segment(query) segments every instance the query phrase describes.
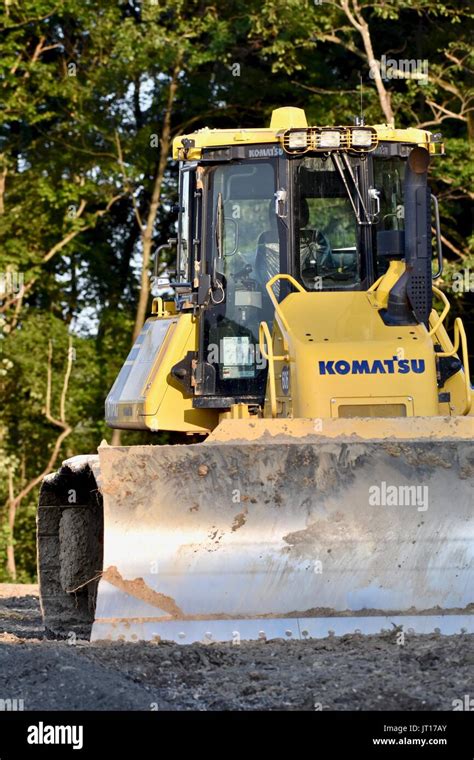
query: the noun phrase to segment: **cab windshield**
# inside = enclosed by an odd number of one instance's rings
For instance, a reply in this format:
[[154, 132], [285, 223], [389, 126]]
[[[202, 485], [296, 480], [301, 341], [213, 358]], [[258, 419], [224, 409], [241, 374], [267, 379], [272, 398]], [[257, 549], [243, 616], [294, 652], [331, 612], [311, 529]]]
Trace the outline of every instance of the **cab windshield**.
[[[306, 157], [302, 159], [295, 173], [294, 202], [295, 269], [297, 277], [307, 290], [327, 290], [357, 289], [361, 284], [364, 274], [362, 267], [364, 259], [362, 255], [362, 237], [347, 186], [331, 157]], [[357, 166], [351, 166], [352, 172], [357, 178]]]

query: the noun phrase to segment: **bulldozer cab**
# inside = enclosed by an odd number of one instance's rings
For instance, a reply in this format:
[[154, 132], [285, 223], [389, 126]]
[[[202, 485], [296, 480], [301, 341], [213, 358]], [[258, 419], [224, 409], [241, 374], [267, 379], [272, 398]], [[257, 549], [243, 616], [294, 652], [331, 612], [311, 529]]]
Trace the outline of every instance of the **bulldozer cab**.
[[[174, 300], [154, 299], [152, 312], [106, 400], [106, 420], [113, 427], [209, 434], [228, 415], [299, 417], [356, 415], [409, 416], [465, 413], [471, 402], [465, 348], [461, 362], [441, 323], [433, 311], [431, 230], [432, 201], [428, 183], [429, 157], [442, 150], [427, 131], [416, 129], [400, 130], [385, 126], [309, 127], [299, 109], [284, 109], [274, 112], [269, 130], [202, 130], [174, 140], [173, 155], [180, 169], [176, 281], [170, 283]], [[423, 368], [419, 386], [408, 371], [407, 360]], [[441, 262], [439, 220], [435, 212], [439, 262]], [[388, 377], [361, 378], [361, 374], [378, 374]], [[343, 370], [333, 373], [330, 361]]]
[[[406, 257], [404, 232], [406, 211], [407, 158], [414, 147], [402, 142], [376, 143], [373, 128], [351, 130], [328, 130], [319, 138], [327, 141], [327, 150], [292, 149], [290, 137], [281, 147], [271, 143], [225, 148], [203, 147], [198, 161], [181, 161], [179, 233], [178, 238], [178, 280], [175, 284], [179, 309], [201, 309], [194, 389], [194, 407], [225, 409], [237, 404], [262, 405], [267, 381], [267, 364], [259, 345], [259, 323], [264, 322], [272, 329], [274, 310], [266, 285], [276, 274], [289, 274], [308, 292], [367, 291], [388, 268], [390, 262]], [[431, 259], [429, 198], [426, 171], [422, 175], [422, 195], [417, 196], [418, 254], [424, 256], [425, 265], [418, 277], [414, 301], [422, 302], [422, 321], [426, 321], [431, 307]], [[272, 289], [280, 302], [293, 290], [288, 281], [281, 280]], [[342, 150], [340, 143], [349, 131], [353, 148]], [[355, 146], [357, 135], [360, 143], [365, 138], [366, 146]], [[408, 203], [416, 203], [412, 193]]]

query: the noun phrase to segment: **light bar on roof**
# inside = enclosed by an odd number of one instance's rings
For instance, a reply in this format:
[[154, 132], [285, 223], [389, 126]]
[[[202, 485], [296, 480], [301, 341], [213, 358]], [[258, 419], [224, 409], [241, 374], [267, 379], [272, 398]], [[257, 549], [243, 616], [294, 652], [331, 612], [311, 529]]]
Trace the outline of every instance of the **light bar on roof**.
[[352, 146], [357, 147], [370, 147], [372, 143], [372, 131], [368, 129], [351, 129], [352, 141]]
[[288, 142], [288, 147], [291, 149], [298, 149], [307, 147], [307, 130], [297, 130], [289, 133]]
[[336, 148], [340, 146], [341, 142], [341, 132], [337, 130], [322, 130], [319, 136], [318, 147], [323, 148]]
[[376, 130], [372, 127], [344, 127], [314, 127], [290, 129], [279, 135], [284, 150], [290, 153], [303, 153], [307, 151], [319, 151], [323, 152], [344, 150], [357, 153], [371, 151], [377, 147], [378, 139]]

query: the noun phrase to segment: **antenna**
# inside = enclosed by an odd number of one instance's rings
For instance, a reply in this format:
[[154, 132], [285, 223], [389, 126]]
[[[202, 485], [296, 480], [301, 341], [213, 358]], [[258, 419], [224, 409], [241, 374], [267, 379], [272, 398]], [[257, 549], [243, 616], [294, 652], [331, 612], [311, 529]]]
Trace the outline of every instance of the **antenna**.
[[360, 115], [355, 117], [355, 126], [365, 126], [365, 119], [363, 113], [363, 80], [361, 72], [359, 75], [360, 79]]

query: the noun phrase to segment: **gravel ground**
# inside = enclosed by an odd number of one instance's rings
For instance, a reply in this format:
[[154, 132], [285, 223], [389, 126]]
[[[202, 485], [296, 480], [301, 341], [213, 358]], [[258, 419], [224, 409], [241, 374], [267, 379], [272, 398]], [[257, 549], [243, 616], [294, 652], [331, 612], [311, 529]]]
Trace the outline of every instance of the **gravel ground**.
[[0, 586], [0, 699], [23, 699], [25, 710], [394, 710], [453, 710], [452, 701], [474, 693], [474, 636], [406, 636], [404, 647], [396, 644], [396, 633], [365, 637], [358, 635], [301, 642], [297, 641], [244, 642], [237, 646], [222, 644], [179, 646], [173, 644], [60, 642], [43, 640], [36, 587]]

